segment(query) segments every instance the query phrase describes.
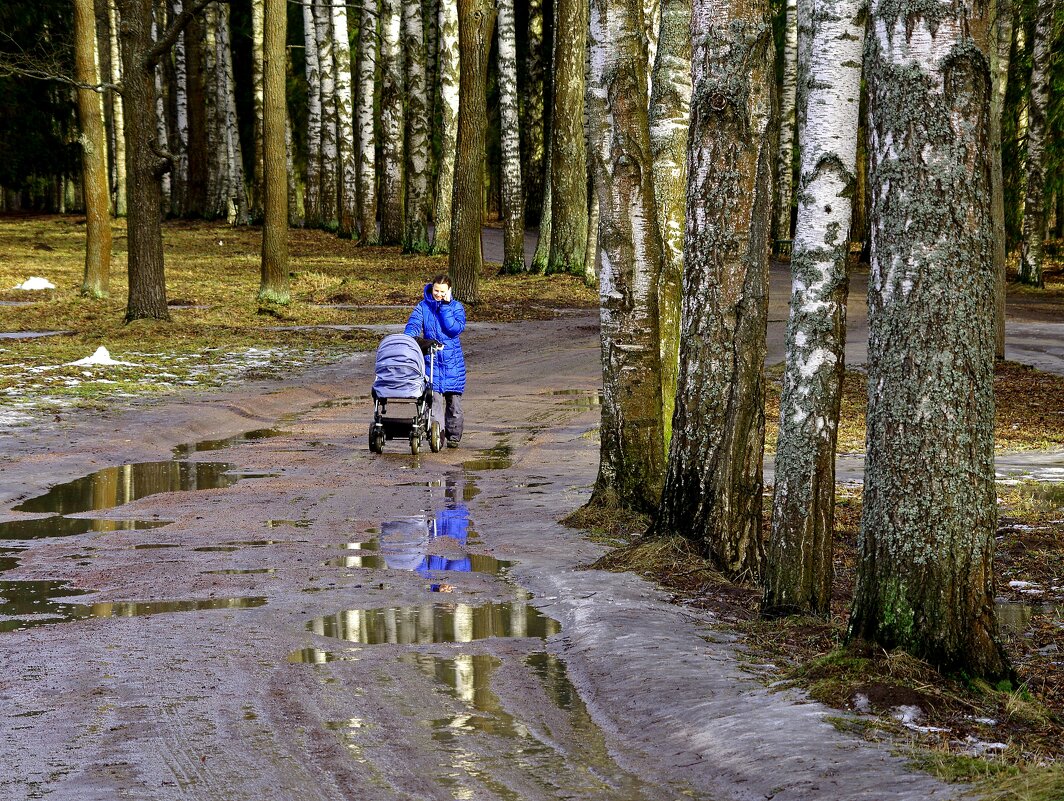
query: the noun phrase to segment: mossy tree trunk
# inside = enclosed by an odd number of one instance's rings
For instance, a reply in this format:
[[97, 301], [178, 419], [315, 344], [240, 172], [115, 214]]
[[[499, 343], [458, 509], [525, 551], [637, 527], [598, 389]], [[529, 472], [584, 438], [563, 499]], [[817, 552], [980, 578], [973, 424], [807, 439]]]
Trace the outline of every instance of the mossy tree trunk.
[[286, 71], [286, 41], [287, 17], [286, 0], [265, 0], [263, 18], [264, 33], [263, 38], [263, 211], [261, 281], [258, 296], [260, 301], [282, 303], [289, 302], [288, 279], [288, 178], [286, 136], [287, 111], [285, 97]]
[[798, 213], [791, 259], [792, 283], [775, 473], [775, 488], [771, 535], [766, 564], [762, 613], [768, 615], [798, 613], [829, 614], [832, 580], [835, 454], [843, 372], [848, 251], [853, 191], [856, 180], [856, 154], [864, 33], [864, 0], [800, 0], [796, 7], [805, 45], [798, 61], [799, 155]]
[[599, 280], [603, 381], [600, 462], [592, 503], [615, 502], [626, 508], [651, 513], [656, 508], [662, 485], [664, 458], [657, 297], [662, 258], [653, 183], [653, 166], [647, 105], [648, 79], [643, 0], [592, 0], [590, 10], [591, 67], [589, 99], [592, 150], [600, 218], [599, 225], [602, 266]]
[[765, 336], [767, 321], [767, 276], [778, 119], [775, 98], [774, 50], [768, 0], [741, 3], [695, 0], [692, 10], [693, 52], [693, 94], [688, 146], [688, 175], [680, 365], [668, 465], [660, 510], [651, 533], [661, 536], [679, 534], [695, 542], [722, 572], [732, 577], [760, 576], [763, 558], [761, 531]]
[[449, 262], [455, 297], [469, 304], [477, 304], [479, 275], [483, 264], [482, 245], [484, 166], [485, 161], [487, 118], [486, 100], [488, 61], [497, 11], [493, 0], [458, 0], [461, 105], [459, 109]]
[[993, 448], [994, 405], [993, 246], [990, 194], [989, 124], [991, 24], [988, 5], [924, 4], [920, 16], [892, 0], [873, 0], [865, 65], [869, 96], [872, 255], [868, 297], [869, 316], [867, 450], [858, 573], [848, 635], [891, 649], [900, 647], [942, 668], [994, 679], [1010, 673], [997, 633], [992, 562], [996, 524], [996, 499]]

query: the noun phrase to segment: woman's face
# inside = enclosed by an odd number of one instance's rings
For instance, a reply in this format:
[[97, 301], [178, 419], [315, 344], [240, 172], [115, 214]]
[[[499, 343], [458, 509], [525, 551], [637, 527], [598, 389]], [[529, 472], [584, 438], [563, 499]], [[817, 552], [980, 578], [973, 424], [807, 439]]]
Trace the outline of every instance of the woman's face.
[[443, 301], [446, 295], [448, 288], [447, 284], [437, 283], [432, 286], [432, 295], [434, 300], [439, 301]]

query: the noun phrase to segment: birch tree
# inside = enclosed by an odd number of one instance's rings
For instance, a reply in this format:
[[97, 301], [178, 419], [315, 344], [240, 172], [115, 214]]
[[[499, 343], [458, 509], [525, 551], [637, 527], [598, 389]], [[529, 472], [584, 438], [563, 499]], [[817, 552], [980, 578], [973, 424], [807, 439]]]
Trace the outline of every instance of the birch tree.
[[989, 141], [991, 164], [991, 196], [994, 242], [994, 261], [995, 359], [1002, 360], [1005, 356], [1005, 309], [1007, 262], [1003, 166], [1002, 159], [1002, 119], [1008, 80], [1010, 54], [1013, 35], [1013, 23], [1014, 13], [1011, 0], [994, 0], [992, 13], [994, 45], [991, 51], [991, 65], [992, 87], [990, 106], [990, 118]]
[[764, 439], [763, 370], [767, 316], [767, 278], [777, 120], [774, 99], [774, 49], [767, 0], [739, 4], [724, 0], [696, 0], [692, 6], [693, 99], [688, 144], [688, 181], [684, 257], [684, 279], [679, 374], [669, 459], [659, 513], [652, 532], [658, 535], [680, 534], [695, 541], [720, 570], [730, 577], [760, 576], [763, 557], [761, 529], [763, 443]]
[[798, 0], [797, 24], [807, 45], [800, 50], [797, 81], [798, 104], [800, 108], [798, 212], [791, 257], [792, 286], [786, 344], [786, 362], [780, 406], [780, 424], [775, 466], [775, 494], [762, 609], [767, 616], [795, 612], [827, 615], [830, 611], [835, 480], [835, 451], [844, 367], [845, 309], [852, 191], [856, 180], [856, 151], [866, 5], [864, 0]]
[[558, 0], [555, 24], [553, 111], [551, 117], [551, 195], [552, 209], [550, 249], [546, 272], [551, 273], [565, 272], [583, 276], [586, 256], [588, 211], [586, 141], [584, 128], [585, 74], [587, 46], [587, 0]]
[[376, 218], [377, 212], [376, 155], [374, 125], [374, 110], [378, 41], [378, 25], [377, 0], [363, 0], [361, 8], [357, 62], [359, 89], [357, 96], [358, 157], [357, 167], [358, 193], [357, 205], [359, 244], [372, 245], [378, 242]]
[[992, 562], [996, 524], [996, 497], [993, 458], [993, 278], [988, 139], [990, 24], [987, 4], [935, 2], [916, 18], [889, 0], [872, 0], [865, 65], [869, 99], [872, 258], [868, 295], [869, 314], [867, 452], [857, 580], [848, 634], [888, 649], [900, 647], [943, 668], [994, 679], [1011, 674], [997, 635]]
[[785, 0], [784, 44], [782, 58], [782, 80], [780, 88], [780, 130], [777, 172], [777, 194], [774, 229], [776, 240], [786, 240], [791, 238], [793, 164], [794, 160], [794, 136], [796, 124], [796, 100], [798, 65], [798, 38], [799, 34], [798, 7], [799, 0]]
[[500, 110], [502, 208], [504, 228], [504, 254], [502, 266], [502, 273], [525, 272], [524, 247], [524, 207], [522, 184], [517, 78], [516, 25], [513, 0], [498, 0], [498, 79]]
[[594, 165], [600, 218], [601, 271], [599, 284], [603, 380], [600, 465], [592, 502], [652, 512], [659, 498], [664, 468], [664, 452], [658, 333], [657, 288], [662, 259], [652, 176], [653, 168], [647, 105], [647, 60], [643, 0], [592, 0], [590, 7], [591, 87], [589, 94]]
[[428, 230], [430, 196], [429, 192], [430, 166], [429, 112], [426, 64], [426, 51], [421, 0], [402, 0], [403, 32], [403, 49], [405, 69], [405, 98], [404, 117], [405, 139], [405, 219], [403, 241], [403, 252], [424, 253], [430, 249]]
[[[156, 140], [157, 146], [160, 152], [170, 157], [169, 134], [169, 128], [165, 106], [165, 97], [163, 75], [163, 62], [156, 64], [154, 78], [155, 82]], [[165, 0], [157, 0], [153, 10], [152, 35], [153, 40], [158, 38], [158, 31], [164, 29], [166, 24], [166, 7]], [[172, 167], [161, 176], [161, 186], [163, 209], [170, 207], [172, 180], [171, 182]]]
[[83, 195], [86, 214], [86, 240], [85, 263], [81, 292], [85, 296], [97, 298], [105, 297], [108, 292], [112, 242], [108, 174], [107, 142], [102, 94], [101, 84], [98, 57], [95, 14], [92, 0], [74, 0], [75, 79], [80, 85], [77, 91], [78, 116], [81, 132], [79, 138], [82, 154]]
[[520, 122], [523, 143], [521, 169], [525, 206], [525, 217], [535, 222], [548, 208], [544, 202], [544, 163], [546, 155], [545, 138], [545, 98], [543, 46], [544, 38], [543, 0], [528, 0], [527, 5], [528, 20], [526, 38], [527, 46], [524, 70], [524, 102], [520, 106], [522, 114]]
[[[112, 90], [110, 93], [112, 114], [114, 171], [115, 171], [114, 206], [115, 214], [120, 217], [126, 216], [127, 210], [126, 136], [125, 127], [124, 100], [122, 94]], [[122, 59], [120, 51], [119, 28], [119, 15], [115, 0], [107, 0], [111, 72], [111, 82], [116, 86], [122, 86]]]
[[322, 225], [331, 229], [338, 225], [338, 203], [340, 168], [339, 161], [337, 86], [335, 68], [335, 41], [332, 22], [331, 0], [315, 0], [313, 14], [318, 44], [322, 120], [320, 146], [321, 150], [320, 197]]
[[308, 111], [307, 116], [306, 144], [307, 154], [306, 181], [304, 200], [304, 211], [306, 226], [317, 228], [322, 226], [321, 183], [322, 164], [321, 159], [322, 117], [321, 94], [321, 67], [318, 52], [318, 41], [313, 4], [315, 0], [302, 0], [302, 10]]
[[252, 38], [251, 46], [252, 78], [251, 95], [252, 93], [253, 120], [254, 166], [250, 204], [250, 216], [256, 220], [263, 219], [264, 167], [264, 62], [265, 55], [264, 26], [265, 0], [251, 0], [251, 16]]
[[1018, 276], [1019, 282], [1040, 288], [1044, 286], [1043, 270], [1043, 242], [1046, 230], [1045, 163], [1045, 150], [1047, 127], [1047, 108], [1049, 100], [1050, 62], [1053, 51], [1056, 0], [1040, 0], [1037, 6], [1035, 30], [1032, 46], [1032, 62], [1027, 127], [1026, 185], [1023, 216], [1023, 236]]
[[664, 447], [670, 440], [678, 369], [683, 267], [683, 245], [687, 180], [686, 155], [691, 96], [691, 0], [663, 0], [660, 9], [660, 26], [650, 101], [650, 139], [653, 155], [653, 174], [658, 223], [662, 238], [663, 259], [659, 284], [659, 327], [663, 416], [665, 430]]
[[380, 127], [382, 159], [382, 178], [380, 188], [380, 242], [385, 245], [401, 245], [403, 240], [405, 220], [403, 182], [404, 152], [404, 120], [403, 65], [401, 45], [402, 22], [400, 0], [379, 0], [381, 23], [379, 63], [381, 79], [380, 102]]
[[337, 130], [338, 174], [337, 178], [338, 190], [338, 232], [341, 237], [350, 238], [355, 234], [355, 220], [357, 209], [357, 173], [354, 126], [354, 104], [351, 69], [351, 57], [346, 0], [330, 0], [332, 17], [333, 57], [335, 80], [335, 99]]
[[439, 0], [439, 29], [438, 52], [440, 126], [439, 130], [440, 146], [434, 216], [435, 226], [432, 253], [437, 254], [447, 254], [450, 248], [451, 226], [459, 103], [460, 68], [457, 0]]
[[[174, 45], [174, 85], [175, 137], [172, 149], [174, 157], [171, 208], [173, 214], [182, 215], [187, 214], [189, 173], [189, 105], [187, 53], [186, 39], [188, 34], [187, 30], [181, 32]], [[173, 0], [172, 8], [174, 16], [180, 16], [183, 10], [183, 0]]]
[[262, 237], [261, 281], [258, 296], [260, 302], [285, 303], [289, 301], [288, 284], [288, 174], [285, 135], [287, 124], [287, 112], [285, 96], [286, 72], [286, 38], [287, 16], [286, 0], [266, 0], [263, 9], [263, 93], [264, 215]]

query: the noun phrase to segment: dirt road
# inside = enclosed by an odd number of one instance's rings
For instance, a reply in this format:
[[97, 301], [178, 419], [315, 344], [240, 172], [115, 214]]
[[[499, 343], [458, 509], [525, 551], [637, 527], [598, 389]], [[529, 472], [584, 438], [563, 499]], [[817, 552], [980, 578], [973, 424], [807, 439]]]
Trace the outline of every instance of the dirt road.
[[824, 707], [762, 687], [775, 669], [741, 659], [741, 645], [714, 629], [708, 613], [672, 606], [655, 588], [632, 576], [582, 570], [602, 549], [554, 522], [586, 500], [597, 463], [597, 326], [594, 318], [566, 317], [546, 323], [478, 327], [465, 337], [471, 370], [467, 432], [460, 449], [412, 457], [403, 442], [389, 442], [383, 457], [366, 449], [370, 358], [362, 354], [278, 386], [245, 386], [225, 394], [70, 418], [45, 430], [16, 433], [0, 441], [0, 506], [3, 510], [0, 657], [0, 798], [100, 799], [676, 799], [938, 799], [955, 792], [906, 769], [898, 758], [835, 730]]

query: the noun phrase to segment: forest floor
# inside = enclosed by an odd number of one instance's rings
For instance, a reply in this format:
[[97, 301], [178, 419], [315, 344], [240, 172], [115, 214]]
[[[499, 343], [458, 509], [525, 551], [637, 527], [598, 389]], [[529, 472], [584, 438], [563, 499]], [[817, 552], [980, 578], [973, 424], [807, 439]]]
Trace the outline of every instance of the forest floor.
[[[976, 789], [985, 799], [1059, 799], [1064, 736], [1064, 484], [1002, 480], [996, 569], [1007, 645], [1022, 684], [994, 687], [944, 676], [902, 654], [874, 654], [842, 647], [860, 516], [860, 485], [840, 485], [833, 620], [757, 620], [757, 589], [726, 584], [678, 542], [650, 550], [636, 539], [644, 520], [584, 520], [592, 539], [577, 541], [555, 522], [581, 505], [595, 476], [598, 375], [594, 294], [572, 277], [499, 277], [489, 264], [469, 333], [470, 435], [460, 450], [414, 458], [393, 442], [379, 459], [365, 451], [367, 359], [383, 331], [402, 323], [423, 282], [445, 261], [358, 248], [319, 232], [292, 232], [293, 305], [264, 310], [256, 305], [258, 231], [197, 223], [165, 226], [173, 323], [122, 325], [124, 280], [116, 264], [110, 301], [77, 299], [82, 228], [74, 217], [0, 218], [0, 297], [0, 304], [0, 499], [6, 508], [61, 481], [111, 466], [156, 464], [178, 445], [184, 459], [207, 461], [219, 447], [248, 479], [197, 493], [168, 492], [124, 504], [142, 520], [176, 521], [156, 531], [105, 528], [27, 539], [27, 512], [6, 512], [0, 583], [4, 654], [0, 659], [0, 725], [21, 735], [2, 746], [8, 793], [73, 798], [261, 797], [266, 787], [278, 798], [406, 797], [635, 798], [939, 798], [954, 793], [904, 770], [908, 764], [953, 781], [990, 781]], [[419, 574], [373, 563], [384, 521], [454, 507], [458, 497], [476, 525], [474, 572], [438, 585], [452, 602], [441, 605]], [[1064, 377], [1008, 361], [996, 374], [998, 451], [1054, 452], [1064, 445]], [[383, 608], [470, 612], [473, 635], [497, 614], [516, 627], [513, 584], [528, 593], [525, 623], [546, 641], [535, 647], [520, 638], [481, 640], [477, 651], [432, 637], [368, 647], [345, 626]], [[1009, 320], [1037, 332], [1064, 319], [1064, 276], [1055, 270], [1044, 293], [1010, 292]], [[863, 378], [857, 358], [846, 382], [840, 451], [863, 451]], [[68, 365], [102, 345], [127, 365], [90, 369]], [[42, 292], [8, 290], [33, 275], [49, 278], [58, 288]], [[775, 417], [779, 381], [769, 381], [768, 418]], [[343, 548], [343, 558], [320, 561], [320, 548]], [[797, 687], [828, 707], [796, 702]], [[782, 303], [770, 314], [778, 339]], [[628, 574], [581, 569], [593, 563]], [[664, 595], [631, 574], [652, 577]], [[774, 292], [787, 277], [774, 269]]]

